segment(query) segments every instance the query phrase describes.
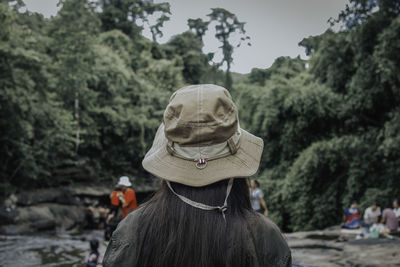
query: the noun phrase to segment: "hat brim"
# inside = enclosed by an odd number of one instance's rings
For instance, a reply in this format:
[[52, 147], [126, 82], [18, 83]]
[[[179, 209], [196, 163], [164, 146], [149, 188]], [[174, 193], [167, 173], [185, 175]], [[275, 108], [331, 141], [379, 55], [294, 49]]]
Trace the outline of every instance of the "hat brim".
[[120, 183], [116, 185], [122, 186], [126, 186], [129, 187], [133, 184], [129, 183]]
[[241, 129], [240, 145], [238, 150], [235, 154], [209, 161], [204, 169], [197, 169], [195, 161], [186, 160], [171, 155], [167, 150], [168, 139], [164, 136], [164, 127], [163, 124], [158, 128], [152, 147], [147, 153], [142, 163], [145, 170], [158, 177], [166, 180], [183, 184], [190, 186], [199, 187], [214, 183], [229, 178], [240, 178], [249, 177], [255, 174], [258, 170], [263, 149], [263, 140]]

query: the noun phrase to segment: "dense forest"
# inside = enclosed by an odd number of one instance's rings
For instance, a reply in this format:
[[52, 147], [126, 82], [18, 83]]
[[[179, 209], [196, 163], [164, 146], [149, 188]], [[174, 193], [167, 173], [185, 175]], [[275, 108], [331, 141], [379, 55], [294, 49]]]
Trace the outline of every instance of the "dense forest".
[[[229, 11], [219, 8], [210, 9], [207, 21], [194, 18], [188, 20], [188, 30], [173, 37], [166, 44], [159, 44], [156, 39], [162, 35], [162, 26], [171, 16], [168, 4], [142, 0], [61, 0], [59, 13], [48, 20], [40, 14], [23, 11], [23, 1], [2, 1], [0, 7], [0, 193], [3, 198], [14, 192], [34, 188], [63, 186], [76, 183], [100, 184], [110, 183], [121, 174], [132, 176], [136, 185], [152, 179], [141, 168], [141, 161], [151, 143], [171, 93], [186, 84], [213, 83], [222, 85], [229, 89], [238, 106], [242, 127], [264, 139], [265, 147], [260, 170], [256, 177], [261, 182], [270, 211], [270, 217], [286, 231], [316, 229], [339, 223], [343, 209], [355, 198], [365, 209], [373, 200], [381, 204], [400, 195], [400, 2], [396, 0], [354, 0], [330, 23], [341, 27], [339, 31], [328, 30], [323, 34], [303, 39], [299, 44], [304, 47], [309, 59], [279, 57], [268, 69], [254, 69], [247, 75], [230, 73], [234, 50], [238, 44], [228, 41], [231, 34], [239, 35], [244, 45], [250, 40], [245, 31], [245, 24]], [[210, 27], [215, 27], [223, 57], [221, 62], [214, 62], [214, 54], [203, 54], [203, 36]], [[148, 26], [153, 36], [152, 41], [142, 36], [143, 24]]]

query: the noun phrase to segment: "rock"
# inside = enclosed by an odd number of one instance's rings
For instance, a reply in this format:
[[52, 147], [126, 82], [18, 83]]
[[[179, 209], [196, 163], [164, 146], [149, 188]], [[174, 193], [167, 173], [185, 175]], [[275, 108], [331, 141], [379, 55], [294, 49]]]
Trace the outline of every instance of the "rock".
[[347, 234], [346, 237], [349, 241], [345, 242], [337, 242], [338, 238], [341, 234], [340, 228], [334, 227], [321, 231], [299, 232], [286, 234], [287, 240], [292, 252], [293, 262], [293, 266], [398, 266], [399, 262], [400, 254], [399, 248], [400, 244], [400, 239], [396, 237], [373, 239], [355, 239], [356, 235]]
[[0, 208], [0, 225], [2, 225], [11, 224], [15, 222], [15, 217], [17, 216], [17, 212], [14, 210], [2, 208]]
[[29, 206], [38, 204], [43, 203], [56, 203], [70, 205], [74, 205], [78, 204], [76, 200], [70, 190], [66, 188], [51, 188], [49, 189], [42, 189], [28, 192], [24, 192], [17, 195], [17, 205], [22, 206]]
[[112, 190], [112, 188], [99, 186], [75, 186], [70, 188], [71, 193], [76, 196], [85, 197], [94, 197], [96, 198], [105, 196], [109, 196]]
[[28, 234], [33, 233], [33, 231], [30, 226], [29, 224], [11, 224], [9, 225], [4, 225], [0, 226], [0, 234], [5, 235], [15, 235]]
[[16, 214], [13, 219], [8, 221], [9, 223], [3, 225], [0, 232], [3, 234], [23, 234], [36, 233], [37, 231], [52, 230], [58, 227], [68, 230], [72, 228], [77, 224], [84, 224], [85, 216], [85, 208], [82, 206], [72, 206], [53, 203], [44, 203], [38, 205], [27, 207], [19, 207], [14, 211]]
[[30, 224], [31, 228], [35, 229], [35, 233], [37, 233], [37, 231], [42, 231], [55, 230], [56, 226], [56, 221], [54, 220], [39, 220], [34, 223], [32, 223]]
[[13, 235], [32, 234], [37, 234], [38, 231], [46, 231], [53, 230], [53, 232], [56, 228], [56, 224], [54, 220], [44, 219], [43, 219], [30, 223], [14, 224], [0, 226], [0, 234], [7, 235]]
[[15, 209], [17, 204], [17, 200], [18, 200], [16, 195], [15, 194], [11, 194], [8, 198], [4, 200], [3, 205], [6, 210], [11, 210]]
[[16, 223], [33, 223], [37, 221], [44, 220], [54, 220], [54, 216], [50, 210], [49, 206], [47, 205], [35, 205], [37, 206], [24, 207], [20, 207], [16, 209], [17, 213], [15, 220]]
[[77, 224], [83, 224], [85, 219], [85, 208], [82, 206], [71, 206], [56, 204], [46, 204], [50, 211], [54, 217], [57, 226], [62, 228], [68, 230], [72, 228]]
[[[2, 226], [0, 232], [4, 234], [17, 234], [32, 233], [36, 231], [48, 230], [52, 230], [56, 227], [68, 230], [76, 228], [79, 229], [96, 228], [104, 215], [108, 211], [104, 208], [109, 204], [109, 196], [113, 186], [94, 186], [89, 184], [85, 185], [80, 184], [66, 187], [41, 189], [21, 192], [15, 195], [10, 195], [0, 206], [0, 226]], [[140, 201], [145, 198], [155, 190], [155, 185], [151, 184], [135, 188], [137, 200]], [[90, 209], [91, 212], [86, 212]]]

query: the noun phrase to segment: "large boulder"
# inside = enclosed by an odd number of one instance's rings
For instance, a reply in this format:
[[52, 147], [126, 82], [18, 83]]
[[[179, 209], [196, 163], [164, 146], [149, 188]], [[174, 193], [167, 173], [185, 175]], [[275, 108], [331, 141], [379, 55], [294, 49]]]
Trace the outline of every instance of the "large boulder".
[[56, 224], [54, 220], [50, 220], [44, 219], [43, 220], [39, 220], [34, 222], [27, 222], [18, 224], [14, 224], [4, 225], [0, 226], [0, 234], [7, 235], [12, 235], [31, 234], [36, 234], [41, 231], [47, 231], [52, 230], [53, 232], [56, 228]]
[[98, 186], [89, 186], [82, 185], [78, 186], [74, 186], [69, 188], [70, 192], [74, 195], [80, 197], [98, 198], [100, 197], [107, 196], [111, 193], [112, 189], [112, 187]]
[[33, 223], [37, 221], [44, 220], [54, 220], [54, 216], [50, 210], [49, 206], [47, 205], [36, 205], [38, 206], [20, 207], [16, 209], [17, 213], [17, 215], [14, 219], [16, 223]]
[[85, 208], [82, 206], [72, 206], [56, 204], [46, 204], [53, 216], [57, 226], [62, 228], [68, 230], [72, 228], [76, 225], [83, 225], [85, 222]]
[[29, 206], [38, 204], [43, 203], [56, 203], [68, 205], [75, 205], [78, 203], [73, 194], [68, 188], [51, 188], [47, 189], [41, 189], [33, 191], [23, 192], [17, 195], [17, 206]]
[[13, 211], [14, 216], [8, 216], [8, 223], [4, 223], [0, 228], [0, 234], [30, 234], [45, 230], [53, 230], [57, 227], [62, 228], [67, 230], [71, 229], [76, 225], [83, 225], [85, 220], [85, 208], [82, 206], [73, 206], [54, 203], [44, 203], [33, 206], [19, 207]]
[[399, 258], [400, 254], [399, 249], [400, 243], [400, 239], [390, 235], [376, 239], [371, 238], [363, 239], [357, 239], [355, 234], [350, 234], [341, 230], [339, 226], [335, 226], [321, 231], [299, 232], [291, 233], [285, 235], [292, 253], [293, 262], [293, 266], [399, 266]]
[[7, 209], [2, 207], [0, 207], [0, 225], [2, 225], [11, 224], [15, 222], [15, 217], [16, 219], [17, 214], [16, 210]]

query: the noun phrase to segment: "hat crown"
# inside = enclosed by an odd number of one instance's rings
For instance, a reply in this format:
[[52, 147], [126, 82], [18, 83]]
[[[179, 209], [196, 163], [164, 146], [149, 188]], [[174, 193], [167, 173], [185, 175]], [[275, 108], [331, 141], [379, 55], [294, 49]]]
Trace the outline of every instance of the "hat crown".
[[170, 101], [164, 113], [164, 117], [165, 135], [167, 139], [180, 145], [195, 146], [206, 146], [221, 143], [229, 139], [238, 130], [238, 114], [237, 109], [228, 91], [224, 88], [220, 86], [209, 84], [204, 84], [200, 85], [193, 85], [182, 88], [178, 90], [171, 96]]
[[129, 177], [125, 176], [123, 176], [119, 178], [118, 186], [119, 185], [130, 186], [131, 184]]

